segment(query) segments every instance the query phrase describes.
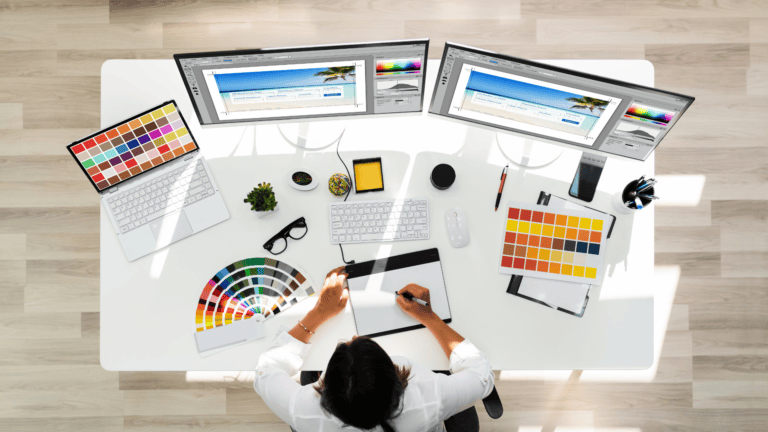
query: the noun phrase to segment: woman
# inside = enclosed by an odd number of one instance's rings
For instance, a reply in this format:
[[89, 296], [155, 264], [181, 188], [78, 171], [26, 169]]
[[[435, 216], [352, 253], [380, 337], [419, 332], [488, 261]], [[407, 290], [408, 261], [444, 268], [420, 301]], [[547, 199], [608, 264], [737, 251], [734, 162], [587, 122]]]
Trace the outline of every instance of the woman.
[[[364, 337], [354, 337], [350, 342], [338, 344], [323, 376], [316, 386], [301, 386], [290, 377], [298, 372], [311, 346], [308, 342], [322, 324], [345, 309], [349, 294], [344, 285], [347, 275], [342, 267], [328, 273], [316, 306], [289, 331], [278, 334], [269, 350], [259, 358], [254, 388], [276, 415], [299, 432], [308, 431], [376, 430], [404, 432], [413, 431], [443, 431], [443, 421], [489, 395], [494, 385], [494, 376], [486, 356], [442, 321], [430, 308], [398, 296], [396, 300], [402, 309], [429, 329], [449, 359], [452, 375], [436, 374], [402, 357], [390, 358], [376, 342]], [[410, 283], [398, 293], [408, 293], [429, 303], [429, 290]]]

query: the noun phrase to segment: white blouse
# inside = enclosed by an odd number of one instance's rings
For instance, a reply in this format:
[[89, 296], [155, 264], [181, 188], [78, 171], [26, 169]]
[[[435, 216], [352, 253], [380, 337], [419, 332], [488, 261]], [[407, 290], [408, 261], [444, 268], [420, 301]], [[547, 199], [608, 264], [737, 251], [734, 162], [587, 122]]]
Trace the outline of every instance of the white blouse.
[[[452, 375], [439, 374], [412, 363], [406, 357], [392, 357], [394, 364], [412, 367], [409, 381], [404, 394], [403, 409], [400, 415], [389, 422], [397, 432], [422, 431], [444, 431], [443, 421], [489, 395], [494, 386], [494, 375], [487, 357], [467, 340], [465, 340], [452, 351], [450, 358], [450, 368]], [[359, 429], [347, 426], [342, 429], [344, 423], [321, 408], [319, 395], [312, 386], [301, 386], [292, 378], [300, 369], [312, 344], [304, 344], [283, 331], [277, 335], [269, 350], [260, 356], [256, 370], [254, 389], [276, 415], [299, 432], [310, 431], [328, 432], [333, 431], [355, 431]], [[371, 431], [382, 431], [380, 426]]]

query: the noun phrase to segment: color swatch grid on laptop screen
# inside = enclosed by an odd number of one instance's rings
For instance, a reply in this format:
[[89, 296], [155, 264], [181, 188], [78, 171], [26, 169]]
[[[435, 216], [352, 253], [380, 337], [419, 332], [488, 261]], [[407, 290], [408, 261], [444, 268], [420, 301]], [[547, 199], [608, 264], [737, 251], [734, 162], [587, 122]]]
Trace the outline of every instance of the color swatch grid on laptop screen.
[[522, 208], [510, 205], [508, 209], [500, 267], [502, 273], [517, 274], [579, 282], [598, 283], [601, 278], [605, 232], [609, 224], [602, 219], [591, 217], [576, 216], [571, 214], [561, 214], [562, 210], [548, 212]]
[[178, 112], [173, 104], [168, 104], [149, 113], [133, 119], [70, 148], [100, 191], [140, 173], [196, 149], [195, 145]]

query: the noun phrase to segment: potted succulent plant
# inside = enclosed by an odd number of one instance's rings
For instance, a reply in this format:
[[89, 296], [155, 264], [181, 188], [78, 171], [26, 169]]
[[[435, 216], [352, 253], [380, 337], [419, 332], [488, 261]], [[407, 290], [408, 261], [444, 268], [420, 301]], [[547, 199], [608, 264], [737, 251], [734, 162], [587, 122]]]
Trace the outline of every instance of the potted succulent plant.
[[270, 183], [261, 183], [250, 192], [244, 200], [244, 203], [248, 203], [251, 204], [251, 210], [256, 211], [258, 216], [262, 217], [277, 211], [277, 203], [274, 192]]

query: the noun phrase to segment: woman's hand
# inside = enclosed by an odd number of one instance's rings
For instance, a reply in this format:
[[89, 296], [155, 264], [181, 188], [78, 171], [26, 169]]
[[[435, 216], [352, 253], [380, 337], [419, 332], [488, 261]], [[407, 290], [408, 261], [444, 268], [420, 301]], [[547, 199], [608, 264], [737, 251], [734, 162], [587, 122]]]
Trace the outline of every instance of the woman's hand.
[[414, 297], [423, 300], [428, 303], [430, 303], [430, 296], [429, 289], [415, 284], [409, 284], [398, 292], [399, 295], [396, 300], [399, 306], [409, 315], [420, 322], [424, 323], [425, 320], [434, 317], [434, 313], [431, 308], [431, 306], [423, 306], [414, 301], [409, 300], [404, 297], [403, 294], [408, 293]]
[[349, 295], [348, 289], [344, 288], [344, 284], [348, 276], [343, 266], [330, 271], [326, 277], [324, 285], [319, 295], [319, 299], [314, 307], [314, 311], [320, 320], [326, 321], [345, 309]]

